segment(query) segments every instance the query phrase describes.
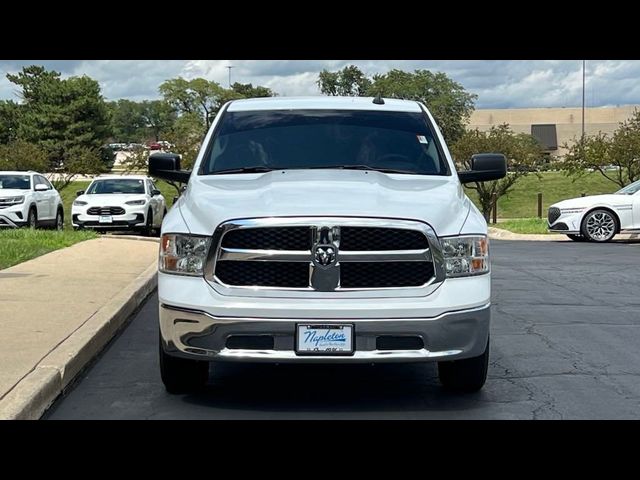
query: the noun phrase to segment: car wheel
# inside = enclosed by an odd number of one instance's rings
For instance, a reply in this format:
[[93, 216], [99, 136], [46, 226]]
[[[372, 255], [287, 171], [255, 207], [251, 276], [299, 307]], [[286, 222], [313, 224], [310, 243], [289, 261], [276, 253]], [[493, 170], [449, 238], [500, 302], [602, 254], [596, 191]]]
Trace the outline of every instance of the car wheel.
[[64, 228], [64, 214], [62, 209], [58, 209], [56, 216], [55, 225], [55, 229], [61, 232]]
[[578, 242], [584, 242], [589, 240], [585, 237], [581, 235], [573, 234], [567, 234], [567, 238], [568, 237], [572, 240]]
[[618, 228], [617, 220], [612, 212], [604, 209], [597, 209], [588, 213], [583, 220], [582, 225], [582, 235], [591, 241], [598, 242], [608, 242], [616, 235]]
[[170, 393], [175, 394], [194, 392], [201, 389], [205, 386], [208, 379], [209, 363], [205, 361], [199, 361], [180, 358], [171, 356], [165, 353], [160, 338], [159, 345], [160, 363], [161, 377], [166, 390]]
[[27, 220], [27, 225], [30, 229], [34, 229], [37, 228], [37, 213], [36, 209], [33, 207], [29, 209]]
[[487, 377], [489, 353], [489, 339], [487, 343], [485, 350], [482, 355], [468, 359], [440, 362], [438, 362], [438, 371], [440, 381], [444, 387], [453, 390], [463, 392], [475, 392], [481, 389], [485, 383]]

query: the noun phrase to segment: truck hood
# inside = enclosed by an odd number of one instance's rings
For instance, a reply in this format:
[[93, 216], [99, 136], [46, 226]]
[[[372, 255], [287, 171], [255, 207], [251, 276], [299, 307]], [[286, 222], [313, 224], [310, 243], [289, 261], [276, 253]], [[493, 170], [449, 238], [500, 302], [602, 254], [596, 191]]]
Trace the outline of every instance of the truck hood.
[[279, 216], [345, 216], [380, 217], [417, 220], [429, 223], [439, 236], [459, 234], [469, 212], [470, 204], [455, 176], [425, 176], [388, 174], [372, 171], [334, 170], [287, 170], [255, 174], [238, 174], [201, 176], [193, 175], [186, 191], [178, 203], [183, 218], [191, 232], [195, 234], [211, 235], [218, 225], [231, 219]]

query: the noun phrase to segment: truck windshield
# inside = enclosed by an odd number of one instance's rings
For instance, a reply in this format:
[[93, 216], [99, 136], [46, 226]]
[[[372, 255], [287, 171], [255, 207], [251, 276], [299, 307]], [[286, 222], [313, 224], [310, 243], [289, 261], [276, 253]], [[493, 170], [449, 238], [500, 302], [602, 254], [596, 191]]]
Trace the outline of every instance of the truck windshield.
[[267, 111], [226, 112], [214, 134], [200, 169], [200, 174], [247, 173], [286, 169], [318, 169], [327, 168], [379, 170], [390, 173], [401, 173], [425, 175], [450, 175], [447, 163], [442, 157], [432, 130], [423, 113], [404, 112], [341, 110], [275, 110]]
[[104, 180], [97, 180], [92, 183], [87, 190], [85, 194], [144, 194], [145, 192], [144, 181], [140, 179], [106, 179]]

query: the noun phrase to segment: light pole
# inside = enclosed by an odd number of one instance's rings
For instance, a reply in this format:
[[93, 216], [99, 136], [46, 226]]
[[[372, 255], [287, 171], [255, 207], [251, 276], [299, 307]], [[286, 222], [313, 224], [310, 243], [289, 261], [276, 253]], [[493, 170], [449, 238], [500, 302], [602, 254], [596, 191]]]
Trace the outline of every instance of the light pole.
[[585, 129], [585, 70], [586, 62], [587, 61], [583, 60], [582, 69], [582, 134], [581, 138], [584, 143]]
[[235, 67], [231, 65], [227, 65], [229, 66], [224, 67], [228, 69], [228, 78], [229, 88], [231, 88], [231, 69]]

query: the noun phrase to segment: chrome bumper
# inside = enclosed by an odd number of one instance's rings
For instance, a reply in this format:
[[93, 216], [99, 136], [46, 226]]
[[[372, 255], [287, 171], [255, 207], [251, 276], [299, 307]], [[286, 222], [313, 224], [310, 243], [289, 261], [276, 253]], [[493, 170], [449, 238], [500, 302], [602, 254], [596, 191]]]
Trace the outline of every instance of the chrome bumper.
[[[216, 317], [201, 311], [185, 309], [160, 304], [160, 330], [164, 351], [170, 355], [201, 360], [289, 363], [352, 363], [415, 362], [462, 359], [481, 355], [485, 349], [490, 325], [490, 305], [467, 310], [450, 312], [431, 318], [381, 319], [345, 319], [341, 321], [322, 319], [271, 319], [228, 317]], [[355, 351], [352, 356], [298, 356], [294, 350], [296, 323], [354, 323]], [[417, 350], [376, 350], [376, 340], [379, 335], [409, 335], [422, 337], [425, 347]], [[228, 337], [233, 335], [271, 335], [274, 339], [274, 348], [267, 350], [231, 349], [226, 346]]]

